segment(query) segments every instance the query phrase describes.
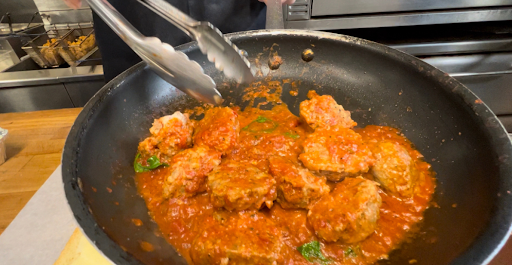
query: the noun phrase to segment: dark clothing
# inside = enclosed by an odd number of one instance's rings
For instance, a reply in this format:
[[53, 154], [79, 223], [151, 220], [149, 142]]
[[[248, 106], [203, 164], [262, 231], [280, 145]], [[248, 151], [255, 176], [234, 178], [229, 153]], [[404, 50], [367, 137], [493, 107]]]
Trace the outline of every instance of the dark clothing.
[[[198, 21], [209, 21], [224, 33], [265, 28], [265, 4], [254, 0], [166, 0], [171, 4]], [[176, 46], [191, 41], [188, 36], [169, 22], [159, 16], [135, 0], [108, 0], [128, 21], [144, 35], [149, 36], [155, 36], [172, 46]], [[96, 38], [102, 55], [105, 79], [107, 82], [125, 70], [142, 60], [94, 13], [94, 25], [96, 33]]]

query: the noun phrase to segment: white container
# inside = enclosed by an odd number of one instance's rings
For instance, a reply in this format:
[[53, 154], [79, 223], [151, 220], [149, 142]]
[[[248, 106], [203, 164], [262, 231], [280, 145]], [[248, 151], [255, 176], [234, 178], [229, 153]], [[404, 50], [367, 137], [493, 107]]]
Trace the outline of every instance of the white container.
[[0, 128], [0, 165], [4, 163], [6, 160], [6, 148], [5, 144], [8, 133], [8, 130]]

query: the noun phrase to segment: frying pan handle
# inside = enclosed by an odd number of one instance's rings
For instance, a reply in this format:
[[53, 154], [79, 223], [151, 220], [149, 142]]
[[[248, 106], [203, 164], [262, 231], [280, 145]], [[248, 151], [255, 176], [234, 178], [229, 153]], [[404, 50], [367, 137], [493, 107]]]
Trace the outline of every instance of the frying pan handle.
[[283, 8], [283, 6], [281, 0], [267, 0], [266, 5], [267, 3], [266, 24], [266, 29], [284, 29]]

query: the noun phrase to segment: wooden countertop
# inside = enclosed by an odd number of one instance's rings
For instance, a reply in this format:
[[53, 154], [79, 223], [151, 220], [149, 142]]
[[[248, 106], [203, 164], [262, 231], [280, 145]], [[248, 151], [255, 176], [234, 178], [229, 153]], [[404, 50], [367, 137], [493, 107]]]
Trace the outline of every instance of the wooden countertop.
[[[62, 150], [68, 133], [81, 108], [54, 110], [20, 113], [14, 113], [0, 114], [0, 127], [9, 130], [6, 146], [7, 150], [7, 161], [0, 166], [0, 214], [0, 235], [33, 195], [54, 171], [60, 163]], [[490, 264], [491, 265], [499, 265], [512, 264], [512, 238]]]
[[81, 110], [80, 108], [66, 109], [30, 112], [0, 114], [0, 127], [9, 130], [6, 142], [7, 161], [0, 166], [0, 214], [0, 235], [61, 162], [61, 155], [66, 138], [73, 123]]

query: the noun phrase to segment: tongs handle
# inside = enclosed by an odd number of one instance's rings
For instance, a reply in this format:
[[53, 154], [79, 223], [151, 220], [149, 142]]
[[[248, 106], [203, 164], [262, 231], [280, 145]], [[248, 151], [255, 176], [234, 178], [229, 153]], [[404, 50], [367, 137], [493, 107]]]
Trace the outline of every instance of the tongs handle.
[[282, 0], [269, 0], [265, 3], [267, 4], [266, 23], [266, 29], [284, 29], [283, 9], [283, 5], [281, 1]]
[[147, 37], [143, 35], [136, 29], [112, 6], [105, 0], [87, 0], [90, 6], [128, 45], [135, 52], [163, 79], [189, 95], [199, 100], [214, 104], [220, 104], [222, 101], [222, 97], [215, 87], [215, 83], [210, 76], [206, 75], [200, 65], [196, 62], [189, 59], [187, 55], [180, 51], [175, 51], [173, 47], [166, 43], [162, 43], [160, 39], [155, 37]]
[[249, 61], [229, 39], [225, 38], [221, 31], [208, 22], [198, 22], [170, 4], [162, 0], [138, 0], [138, 2], [144, 5], [157, 14], [170, 22], [189, 35], [192, 39], [196, 40], [202, 53], [206, 55], [209, 61], [214, 63], [217, 69], [224, 72], [225, 76], [236, 79], [239, 83], [249, 83], [253, 81], [254, 77], [251, 71]]
[[170, 22], [183, 31], [188, 35], [194, 39], [196, 39], [196, 32], [194, 28], [199, 22], [181, 11], [175, 7], [163, 0], [137, 0], [142, 4], [163, 18]]
[[102, 19], [108, 26], [128, 44], [135, 52], [138, 52], [137, 48], [134, 44], [141, 41], [144, 37], [141, 33], [126, 20], [108, 1], [104, 0], [87, 0], [89, 5]]

